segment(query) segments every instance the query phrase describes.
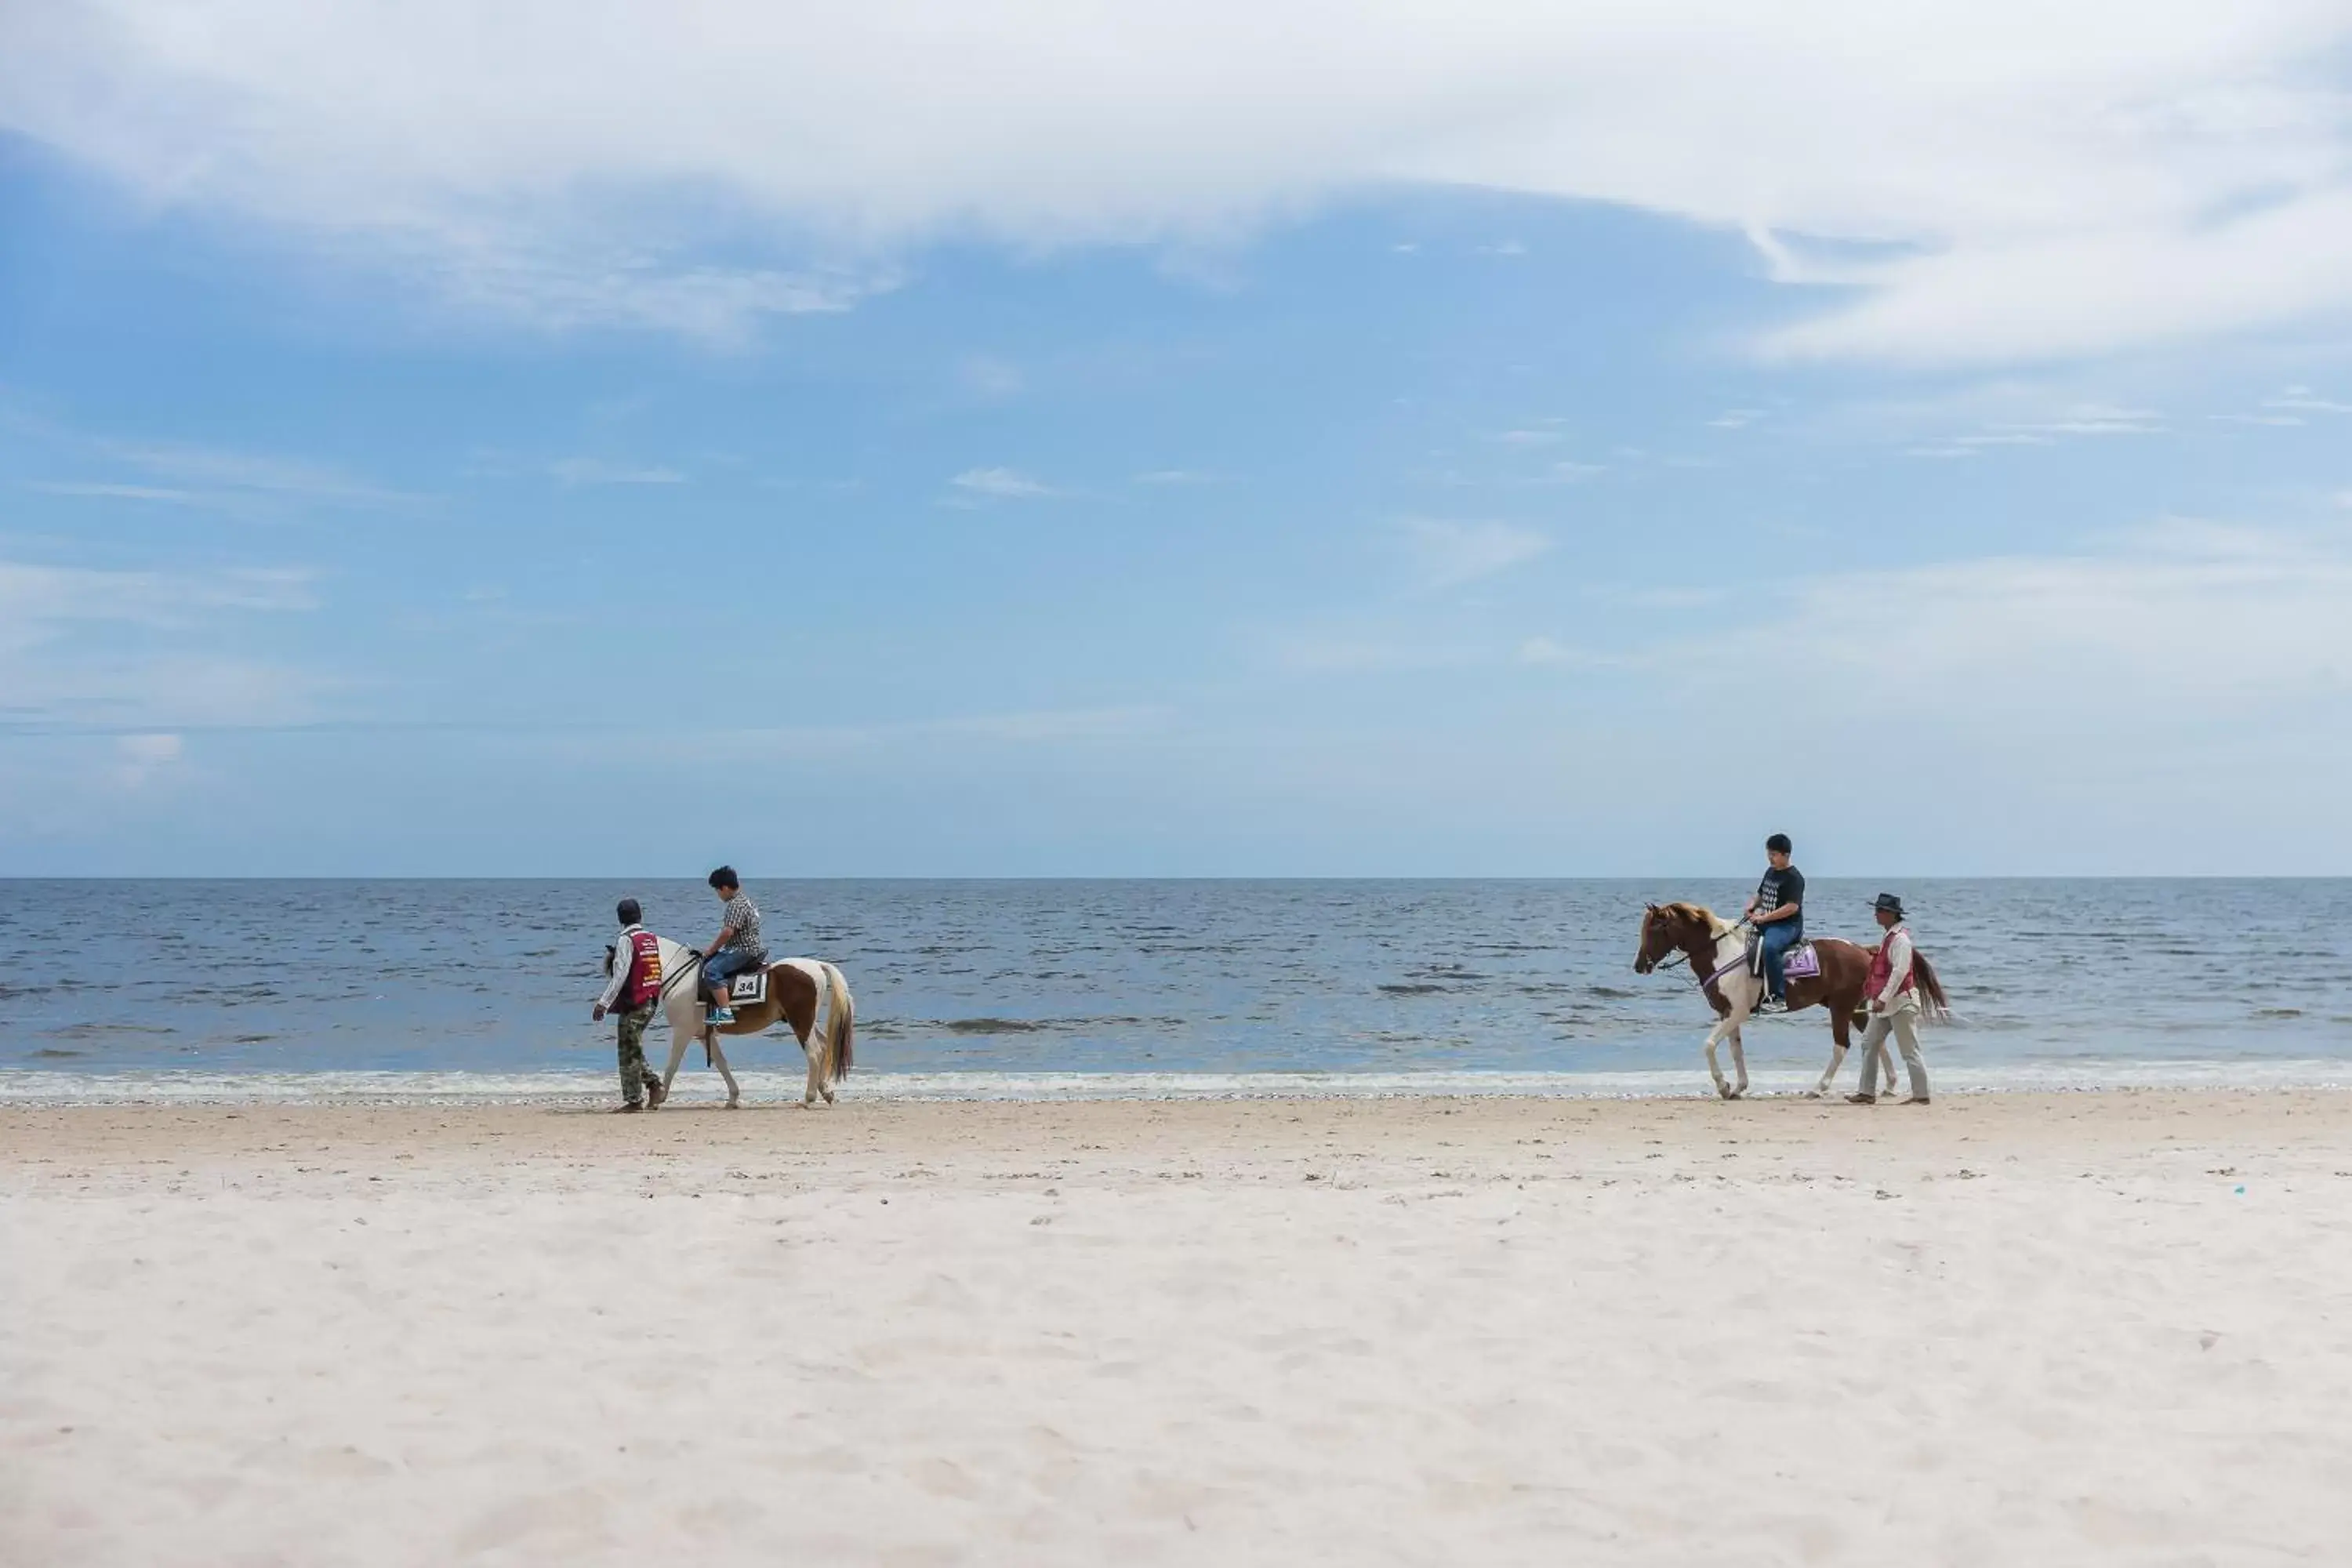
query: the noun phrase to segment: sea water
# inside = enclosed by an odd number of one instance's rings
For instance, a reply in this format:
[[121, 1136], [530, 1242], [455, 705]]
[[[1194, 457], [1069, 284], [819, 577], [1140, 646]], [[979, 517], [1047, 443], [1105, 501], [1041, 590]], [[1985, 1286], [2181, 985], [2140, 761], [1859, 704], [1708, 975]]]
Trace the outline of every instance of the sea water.
[[[1735, 913], [1750, 880], [1025, 880], [751, 882], [773, 956], [816, 955], [841, 964], [856, 991], [860, 1092], [923, 1097], [1443, 1092], [1684, 1092], [1706, 1087], [1696, 1047], [1711, 1016], [1684, 971], [1637, 976], [1631, 966], [1645, 901], [1684, 897]], [[653, 930], [700, 946], [719, 925], [717, 900], [693, 881], [0, 881], [0, 1100], [564, 1095], [610, 1089], [613, 1026], [590, 1022], [617, 898], [637, 896]], [[1944, 1088], [2352, 1081], [2352, 880], [1897, 879], [1918, 944], [1942, 974], [1958, 1019], [1927, 1037], [1930, 1065]], [[1826, 1016], [1818, 1010], [1748, 1026], [1748, 1059], [1768, 1089], [1811, 1081], [1828, 1058]], [[1817, 879], [1809, 884], [1807, 933], [1874, 941], [1869, 901], [1883, 883]], [[782, 1032], [729, 1046], [757, 1090], [797, 1082], [798, 1050]]]

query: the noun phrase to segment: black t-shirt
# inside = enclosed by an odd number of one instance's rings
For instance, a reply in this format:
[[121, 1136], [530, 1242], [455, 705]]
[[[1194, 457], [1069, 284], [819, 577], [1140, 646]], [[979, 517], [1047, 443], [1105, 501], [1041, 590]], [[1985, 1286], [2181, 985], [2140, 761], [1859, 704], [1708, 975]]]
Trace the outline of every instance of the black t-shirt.
[[[1765, 913], [1790, 905], [1801, 905], [1804, 894], [1805, 881], [1801, 872], [1792, 866], [1783, 868], [1768, 869], [1759, 884], [1757, 896], [1756, 913]], [[1795, 919], [1801, 921], [1801, 913]]]

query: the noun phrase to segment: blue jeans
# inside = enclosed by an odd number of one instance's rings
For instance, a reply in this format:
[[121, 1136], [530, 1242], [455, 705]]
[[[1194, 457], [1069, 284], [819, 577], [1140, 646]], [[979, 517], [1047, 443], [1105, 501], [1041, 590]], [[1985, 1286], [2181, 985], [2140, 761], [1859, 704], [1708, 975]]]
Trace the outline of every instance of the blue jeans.
[[703, 959], [703, 975], [715, 999], [714, 1005], [726, 1006], [726, 984], [732, 976], [756, 966], [758, 962], [736, 947], [716, 949]]
[[1785, 1000], [1786, 990], [1785, 960], [1787, 951], [1802, 941], [1801, 921], [1797, 919], [1767, 924], [1760, 929], [1759, 942], [1768, 995]]

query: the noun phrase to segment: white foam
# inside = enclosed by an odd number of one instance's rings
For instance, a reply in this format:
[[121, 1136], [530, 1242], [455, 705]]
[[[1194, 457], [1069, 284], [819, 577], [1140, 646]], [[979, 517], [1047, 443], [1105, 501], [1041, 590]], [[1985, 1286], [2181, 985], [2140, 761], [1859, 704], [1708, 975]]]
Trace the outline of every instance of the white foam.
[[[1706, 1096], [1704, 1073], [1680, 1068], [1620, 1072], [1066, 1073], [859, 1073], [843, 1087], [850, 1100], [1032, 1101], [1408, 1098], [1515, 1096], [1580, 1099]], [[221, 1074], [202, 1071], [92, 1074], [15, 1069], [0, 1071], [0, 1105], [142, 1104], [552, 1103], [611, 1099], [617, 1092], [610, 1073], [361, 1072]], [[2125, 1089], [2352, 1089], [2352, 1061], [2315, 1058], [2138, 1060], [2079, 1058], [1933, 1069], [1937, 1093], [2078, 1091]], [[738, 1071], [748, 1098], [783, 1100], [798, 1099], [805, 1079], [798, 1072]], [[1753, 1093], [1789, 1095], [1811, 1087], [1814, 1071], [1769, 1068], [1753, 1074]], [[715, 1075], [689, 1070], [677, 1084], [680, 1098], [703, 1098], [719, 1088]], [[1851, 1088], [1852, 1064], [1839, 1086]]]

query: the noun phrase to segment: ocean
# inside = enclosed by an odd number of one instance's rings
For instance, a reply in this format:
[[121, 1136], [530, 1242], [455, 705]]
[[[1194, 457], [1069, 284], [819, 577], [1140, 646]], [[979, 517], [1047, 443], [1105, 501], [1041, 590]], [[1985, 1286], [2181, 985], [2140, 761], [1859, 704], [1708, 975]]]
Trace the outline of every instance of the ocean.
[[[859, 1093], [972, 1097], [1400, 1092], [1685, 1093], [1707, 1089], [1698, 1046], [1710, 1015], [1681, 971], [1637, 977], [1631, 967], [1644, 901], [1685, 897], [1736, 912], [1753, 879], [1717, 880], [850, 880], [751, 883], [773, 955], [820, 955], [842, 965], [857, 994]], [[698, 946], [716, 931], [718, 903], [698, 880], [4, 880], [0, 897], [0, 1100], [531, 1097], [610, 1093], [613, 1028], [589, 1021], [617, 898], [637, 896], [654, 930]], [[1926, 1037], [1940, 1088], [2352, 1082], [2352, 880], [1897, 879], [1918, 942], [1945, 979], [1958, 1019]], [[1818, 1010], [1749, 1026], [1748, 1059], [1766, 1091], [1810, 1083], [1828, 1057], [1826, 1016]], [[1882, 883], [1817, 878], [1809, 885], [1808, 934], [1875, 940], [1868, 903]], [[782, 1032], [729, 1047], [752, 1094], [797, 1092], [798, 1050]]]

